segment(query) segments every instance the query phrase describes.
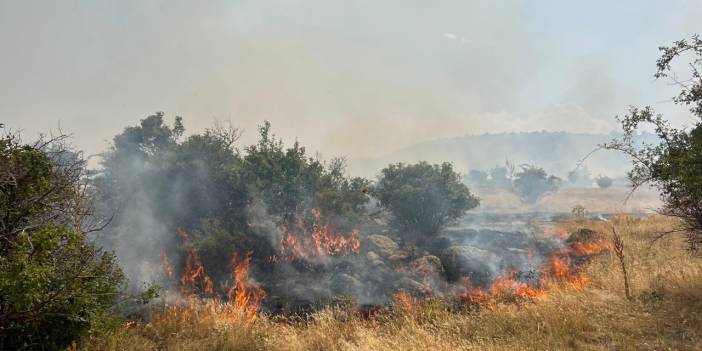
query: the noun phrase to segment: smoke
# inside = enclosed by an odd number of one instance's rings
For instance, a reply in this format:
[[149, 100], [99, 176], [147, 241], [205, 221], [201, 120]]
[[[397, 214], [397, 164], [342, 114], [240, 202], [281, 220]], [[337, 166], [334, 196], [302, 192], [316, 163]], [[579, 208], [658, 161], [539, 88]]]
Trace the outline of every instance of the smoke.
[[[59, 119], [63, 127], [76, 132], [77, 144], [92, 153], [104, 149], [105, 139], [136, 118], [159, 107], [191, 118], [193, 132], [203, 131], [213, 117], [231, 119], [249, 131], [263, 119], [271, 120], [285, 140], [300, 140], [326, 155], [342, 154], [370, 160], [349, 171], [371, 177], [390, 162], [454, 161], [458, 170], [488, 169], [504, 162], [532, 163], [564, 178], [580, 157], [610, 136], [549, 134], [459, 136], [492, 132], [551, 130], [584, 133], [607, 133], [616, 127], [611, 117], [630, 104], [667, 98], [658, 87], [647, 94], [657, 47], [681, 36], [677, 29], [690, 30], [702, 7], [683, 3], [656, 5], [594, 3], [578, 11], [552, 4], [542, 7], [523, 1], [449, 1], [431, 4], [404, 1], [335, 3], [317, 0], [300, 2], [272, 1], [211, 2], [195, 5], [184, 2], [136, 2], [67, 4], [0, 3], [0, 40], [9, 54], [0, 56], [0, 75], [5, 83], [0, 83], [0, 113], [7, 124], [28, 129]], [[102, 179], [100, 213], [114, 220], [97, 241], [115, 251], [133, 285], [153, 281], [172, 286], [161, 270], [161, 252], [166, 252], [177, 267], [183, 267], [183, 244], [175, 233], [177, 226], [192, 228], [191, 238], [208, 251], [202, 258], [212, 277], [224, 281], [232, 253], [255, 249], [252, 276], [268, 289], [271, 310], [329, 301], [346, 294], [362, 304], [386, 303], [392, 293], [402, 289], [416, 294], [451, 292], [465, 276], [482, 286], [510, 271], [537, 271], [547, 255], [565, 245], [559, 239], [543, 238], [520, 217], [471, 217], [437, 237], [413, 246], [381, 221], [360, 228], [361, 250], [344, 256], [325, 255], [270, 262], [272, 255], [280, 255], [281, 227], [260, 194], [250, 194], [227, 174], [230, 163], [205, 163], [206, 151], [180, 164], [166, 153], [155, 158], [150, 149], [126, 154]], [[624, 162], [614, 157], [587, 165], [594, 172], [621, 174]], [[682, 13], [686, 20], [668, 15], [652, 20], [665, 5], [673, 7], [670, 13]], [[579, 15], [603, 20], [596, 29]], [[638, 8], [646, 14], [632, 18], [629, 8]], [[255, 133], [246, 133], [241, 144], [250, 144]], [[650, 42], [632, 42], [632, 38], [647, 38]]]
[[[158, 108], [196, 120], [191, 129], [203, 131], [214, 118], [231, 119], [248, 131], [264, 118], [272, 121], [286, 140], [298, 139], [326, 155], [344, 154], [354, 158], [379, 157], [388, 151], [433, 139], [488, 132], [550, 130], [576, 132], [607, 132], [616, 127], [611, 118], [627, 106], [662, 101], [672, 96], [665, 84], [650, 84], [658, 46], [688, 35], [702, 10], [699, 4], [681, 0], [657, 4], [594, 2], [565, 6], [557, 2], [535, 3], [516, 0], [488, 1], [447, 1], [429, 4], [414, 1], [359, 1], [349, 2], [265, 0], [228, 2], [216, 1], [196, 5], [185, 2], [144, 2], [44, 4], [29, 1], [0, 3], [0, 38], [8, 55], [0, 56], [0, 114], [8, 124], [34, 133], [60, 121], [61, 126], [76, 133], [78, 146], [91, 154], [103, 150], [106, 139], [143, 114]], [[630, 17], [630, 8], [637, 8], [641, 15]]]

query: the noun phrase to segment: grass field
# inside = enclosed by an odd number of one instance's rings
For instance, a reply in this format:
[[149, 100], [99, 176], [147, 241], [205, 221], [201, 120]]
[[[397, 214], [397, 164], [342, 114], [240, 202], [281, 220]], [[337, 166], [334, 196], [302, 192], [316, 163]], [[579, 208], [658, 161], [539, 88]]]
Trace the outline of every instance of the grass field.
[[618, 257], [612, 252], [598, 253], [584, 269], [590, 281], [582, 290], [556, 285], [549, 286], [545, 296], [534, 301], [498, 304], [457, 310], [448, 308], [442, 298], [417, 302], [402, 300], [392, 309], [369, 318], [352, 308], [333, 307], [296, 319], [261, 315], [253, 321], [229, 316], [214, 303], [197, 303], [183, 310], [156, 310], [149, 323], [100, 332], [75, 346], [79, 350], [459, 350], [702, 350], [702, 260], [688, 253], [682, 237], [670, 235], [653, 242], [658, 234], [669, 230], [677, 224], [673, 219], [657, 216], [638, 218], [619, 216], [607, 222], [564, 222], [559, 225], [568, 230], [586, 226], [611, 237], [612, 225], [624, 241], [624, 260], [628, 271], [632, 294], [631, 301], [625, 297], [622, 271]]
[[570, 187], [560, 189], [555, 193], [550, 193], [545, 195], [535, 204], [526, 203], [513, 193], [501, 190], [484, 191], [477, 193], [481, 199], [481, 204], [478, 210], [490, 212], [530, 212], [534, 211], [543, 212], [569, 212], [574, 206], [579, 205], [584, 206], [590, 213], [654, 213], [661, 205], [658, 193], [646, 188], [641, 188], [631, 194], [631, 187], [612, 187], [607, 189]]

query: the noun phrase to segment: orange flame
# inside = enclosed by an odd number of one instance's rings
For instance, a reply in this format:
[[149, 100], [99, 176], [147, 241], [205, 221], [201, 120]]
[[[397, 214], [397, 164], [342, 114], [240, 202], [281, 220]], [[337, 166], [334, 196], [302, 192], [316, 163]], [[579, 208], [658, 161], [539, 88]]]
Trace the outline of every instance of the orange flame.
[[[520, 282], [514, 279], [514, 274], [509, 273], [494, 280], [488, 288], [474, 287], [467, 278], [464, 282], [464, 286], [461, 297], [465, 300], [475, 304], [490, 306], [499, 301], [512, 300], [533, 300], [545, 296], [548, 285], [557, 282], [564, 283], [566, 287], [581, 290], [589, 283], [589, 279], [573, 261], [573, 257], [582, 256], [591, 256], [601, 252], [609, 251], [613, 248], [610, 243], [602, 241], [575, 242], [556, 252], [548, 258], [541, 268], [541, 280], [537, 287]], [[567, 233], [563, 228], [551, 227], [545, 229], [545, 235], [555, 237], [563, 240], [567, 240]], [[532, 261], [532, 251], [529, 247], [528, 258]]]
[[408, 312], [413, 310], [417, 302], [413, 297], [404, 291], [400, 290], [392, 295], [392, 299], [394, 304], [399, 310], [403, 311]]
[[236, 254], [232, 260], [232, 276], [234, 284], [227, 294], [229, 300], [232, 304], [235, 312], [244, 314], [247, 321], [253, 321], [257, 316], [262, 301], [265, 296], [265, 291], [257, 286], [253, 286], [249, 281], [249, 272], [251, 265], [251, 259], [252, 253], [250, 251], [242, 260]]
[[557, 253], [550, 257], [547, 263], [542, 269], [543, 278], [542, 279], [542, 284], [544, 285], [548, 284], [548, 279], [563, 282], [567, 285], [565, 286], [577, 289], [581, 289], [589, 283], [589, 278], [582, 273], [581, 270], [574, 267], [572, 261], [568, 255], [561, 253]]
[[358, 231], [354, 230], [347, 237], [342, 233], [335, 232], [334, 228], [330, 223], [320, 224], [321, 218], [321, 212], [317, 209], [310, 210], [315, 218], [310, 232], [302, 223], [295, 223], [291, 225], [285, 225], [281, 226], [281, 230], [280, 253], [282, 258], [291, 261], [299, 258], [303, 258], [319, 256], [340, 256], [352, 253], [358, 253], [360, 249], [360, 241], [358, 237]]
[[161, 268], [168, 278], [172, 278], [174, 274], [174, 270], [173, 267], [164, 251], [162, 251], [161, 256], [162, 257], [162, 261]]
[[461, 297], [465, 300], [475, 304], [491, 305], [499, 301], [520, 300], [534, 300], [545, 296], [545, 291], [541, 288], [533, 287], [514, 279], [512, 272], [505, 275], [494, 280], [488, 289], [477, 287], [473, 287], [469, 279], [464, 279], [464, 291]]
[[193, 244], [189, 241], [188, 236], [185, 230], [178, 227], [177, 232], [184, 243], [187, 255], [184, 270], [180, 278], [181, 288], [181, 293], [184, 295], [194, 295], [200, 290], [207, 293], [209, 287], [211, 289], [211, 280], [206, 275], [200, 257]]
[[611, 243], [607, 242], [597, 242], [587, 243], [575, 242], [572, 246], [573, 251], [578, 254], [585, 256], [590, 256], [602, 252], [607, 251], [611, 251], [612, 247]]

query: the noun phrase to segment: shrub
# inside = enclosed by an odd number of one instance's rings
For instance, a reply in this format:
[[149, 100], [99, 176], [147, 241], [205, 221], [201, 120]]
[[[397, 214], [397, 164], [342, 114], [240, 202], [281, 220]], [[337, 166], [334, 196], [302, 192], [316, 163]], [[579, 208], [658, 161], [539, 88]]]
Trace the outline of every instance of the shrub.
[[553, 192], [557, 191], [561, 181], [558, 177], [552, 175], [550, 176], [541, 168], [531, 165], [522, 165], [520, 171], [515, 174], [514, 187], [518, 195], [519, 195], [525, 200], [530, 203], [535, 203], [544, 194], [548, 192]]
[[429, 236], [434, 236], [450, 222], [460, 217], [468, 210], [477, 206], [479, 201], [460, 180], [460, 176], [453, 169], [451, 163], [444, 163], [440, 165], [431, 165], [425, 162], [408, 165], [400, 163], [393, 164], [382, 170], [373, 192], [380, 202], [392, 215], [392, 222], [396, 228], [407, 234], [419, 234]]
[[48, 350], [61, 349], [80, 336], [86, 334], [92, 326], [102, 320], [119, 292], [124, 278], [112, 254], [102, 251], [86, 240], [86, 233], [91, 230], [85, 227], [90, 214], [85, 188], [81, 186], [84, 174], [84, 163], [80, 157], [59, 145], [60, 138], [46, 142], [40, 141], [32, 145], [22, 145], [17, 135], [8, 135], [0, 139], [0, 251], [0, 349], [37, 349]]

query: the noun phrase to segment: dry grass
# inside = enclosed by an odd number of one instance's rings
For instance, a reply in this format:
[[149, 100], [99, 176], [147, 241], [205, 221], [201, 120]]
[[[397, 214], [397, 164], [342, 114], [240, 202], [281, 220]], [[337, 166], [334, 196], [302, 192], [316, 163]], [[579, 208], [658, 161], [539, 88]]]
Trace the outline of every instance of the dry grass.
[[658, 193], [649, 189], [641, 188], [630, 195], [631, 187], [612, 187], [607, 189], [591, 188], [563, 188], [552, 194], [546, 194], [535, 204], [526, 203], [513, 193], [502, 190], [483, 191], [478, 194], [481, 199], [479, 210], [490, 212], [512, 212], [519, 213], [536, 211], [537, 212], [569, 212], [574, 206], [579, 205], [584, 206], [590, 213], [653, 213], [655, 209], [660, 207], [661, 203]]
[[624, 243], [624, 251], [633, 298], [630, 302], [625, 297], [620, 263], [614, 253], [599, 254], [585, 269], [592, 281], [584, 290], [574, 290], [556, 286], [550, 288], [546, 297], [533, 303], [499, 305], [490, 309], [478, 308], [450, 312], [439, 299], [406, 305], [373, 318], [362, 318], [351, 309], [329, 308], [294, 321], [264, 316], [251, 323], [220, 316], [203, 305], [191, 307], [185, 319], [182, 311], [155, 317], [149, 324], [128, 329], [124, 328], [87, 339], [76, 348], [83, 350], [437, 350], [558, 350], [565, 349], [588, 350], [701, 350], [702, 344], [702, 259], [691, 257], [680, 237], [670, 235], [651, 244], [656, 234], [672, 229], [677, 222], [663, 217], [633, 218], [621, 216], [608, 222], [569, 222], [560, 224], [568, 229], [586, 226], [604, 233], [611, 238], [611, 225], [615, 226]]

